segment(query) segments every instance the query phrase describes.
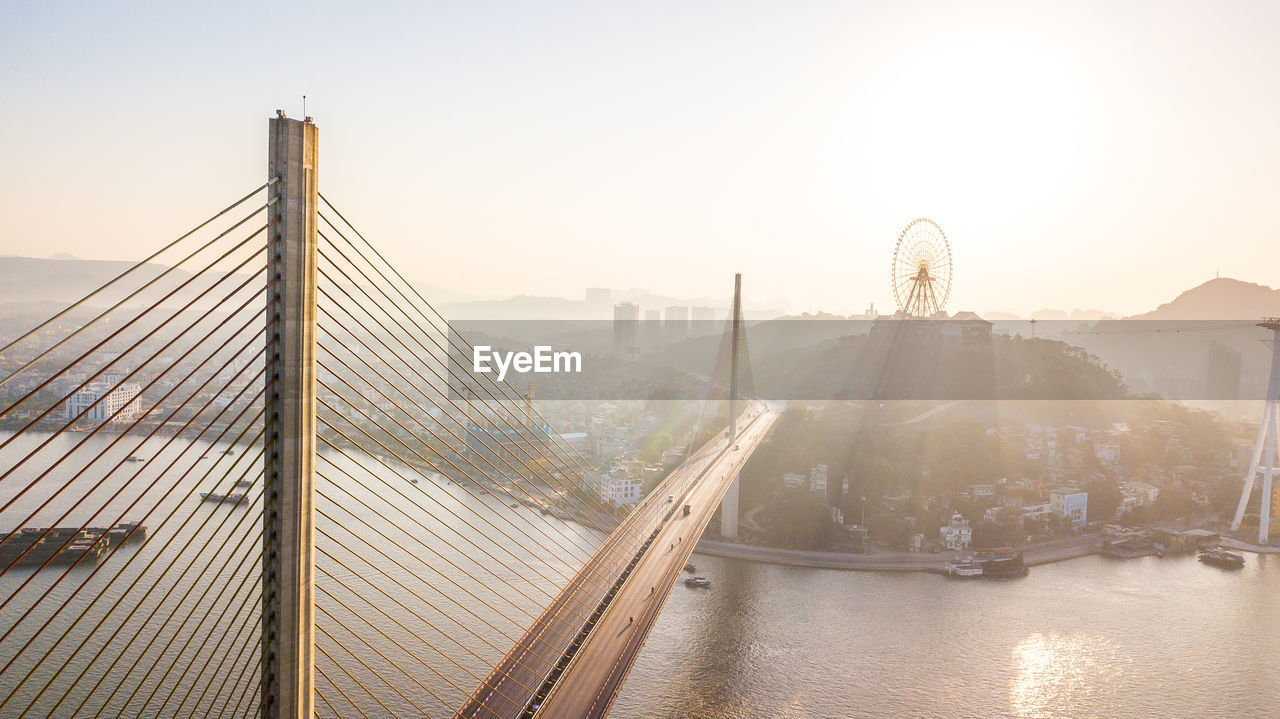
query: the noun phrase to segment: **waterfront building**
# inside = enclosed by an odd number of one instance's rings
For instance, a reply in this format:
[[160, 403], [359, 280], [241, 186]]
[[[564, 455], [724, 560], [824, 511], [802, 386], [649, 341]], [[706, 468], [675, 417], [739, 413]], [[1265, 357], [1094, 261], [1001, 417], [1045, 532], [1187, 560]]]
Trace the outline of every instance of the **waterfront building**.
[[1059, 488], [1051, 491], [1050, 496], [1050, 510], [1056, 516], [1065, 518], [1069, 520], [1073, 529], [1081, 529], [1087, 524], [1087, 502], [1088, 496], [1087, 492], [1070, 488]]
[[[548, 424], [538, 425], [531, 423], [527, 426], [502, 426], [492, 417], [484, 417], [477, 421], [467, 421], [466, 426], [465, 445], [471, 458], [481, 458], [497, 467], [513, 467], [520, 466], [527, 450], [522, 449], [531, 446], [536, 442], [546, 442], [557, 434]], [[499, 471], [501, 478], [508, 481], [513, 478], [508, 472]]]
[[972, 540], [972, 529], [969, 522], [956, 511], [952, 516], [950, 524], [940, 528], [940, 538], [945, 547], [952, 550], [964, 550], [968, 549]]
[[133, 419], [142, 412], [138, 396], [142, 390], [139, 382], [129, 382], [114, 386], [107, 382], [94, 382], [72, 393], [65, 402], [66, 418], [76, 417], [85, 412], [81, 420], [103, 422], [108, 420], [121, 421]]

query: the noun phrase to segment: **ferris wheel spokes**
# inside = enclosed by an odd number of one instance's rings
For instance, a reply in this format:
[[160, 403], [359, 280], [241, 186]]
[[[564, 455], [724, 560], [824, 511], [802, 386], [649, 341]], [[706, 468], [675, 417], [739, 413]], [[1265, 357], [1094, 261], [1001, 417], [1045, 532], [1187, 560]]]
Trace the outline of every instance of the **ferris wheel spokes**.
[[912, 317], [929, 317], [942, 310], [949, 295], [952, 276], [950, 247], [945, 235], [936, 223], [926, 218], [920, 218], [910, 223], [902, 232], [895, 247], [891, 273], [892, 288], [900, 312]]

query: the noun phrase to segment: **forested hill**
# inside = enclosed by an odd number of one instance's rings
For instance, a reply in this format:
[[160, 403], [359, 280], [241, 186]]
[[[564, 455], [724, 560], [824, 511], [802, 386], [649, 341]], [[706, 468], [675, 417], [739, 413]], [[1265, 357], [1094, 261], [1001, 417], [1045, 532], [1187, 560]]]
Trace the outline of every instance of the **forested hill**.
[[1123, 398], [1127, 393], [1119, 377], [1088, 352], [1060, 341], [997, 336], [988, 342], [968, 344], [955, 337], [914, 338], [886, 341], [866, 334], [838, 338], [795, 349], [758, 355], [753, 350], [752, 365], [757, 393], [766, 397], [805, 399], [1050, 399], [1094, 400]]

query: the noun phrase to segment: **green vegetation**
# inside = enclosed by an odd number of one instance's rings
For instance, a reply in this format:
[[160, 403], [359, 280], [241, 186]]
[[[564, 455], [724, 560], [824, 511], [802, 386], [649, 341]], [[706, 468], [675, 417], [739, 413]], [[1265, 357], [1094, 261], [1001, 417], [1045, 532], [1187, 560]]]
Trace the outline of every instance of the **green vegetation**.
[[767, 396], [834, 399], [853, 398], [900, 399], [1015, 399], [1088, 400], [1119, 399], [1127, 396], [1120, 376], [1087, 351], [1056, 340], [996, 336], [988, 343], [966, 344], [953, 337], [909, 335], [910, 326], [901, 326], [898, 335], [890, 338], [861, 335], [848, 336], [754, 358], [756, 386]]
[[673, 445], [673, 438], [670, 432], [664, 430], [660, 430], [638, 439], [637, 444], [640, 448], [639, 459], [647, 464], [659, 461], [663, 453]]
[[[905, 549], [915, 533], [933, 541], [956, 510], [973, 524], [973, 546], [1019, 545], [1030, 535], [1062, 536], [1071, 530], [1057, 518], [1025, 522], [1018, 508], [997, 509], [994, 521], [983, 515], [997, 502], [991, 495], [975, 496], [971, 485], [998, 485], [998, 497], [1023, 506], [1047, 502], [1049, 489], [1063, 485], [1079, 486], [1089, 493], [1088, 514], [1092, 521], [1113, 521], [1125, 501], [1120, 482], [1138, 480], [1157, 486], [1158, 500], [1123, 517], [1130, 523], [1165, 521], [1232, 510], [1239, 490], [1228, 462], [1231, 449], [1228, 427], [1214, 416], [1169, 402], [1151, 401], [1075, 403], [1072, 416], [1093, 416], [1090, 426], [1108, 431], [1078, 439], [1075, 427], [1030, 431], [1035, 415], [1021, 402], [1012, 403], [1016, 420], [1011, 424], [998, 403], [965, 403], [941, 418], [927, 417], [931, 406], [922, 402], [792, 404], [781, 416], [770, 435], [742, 469], [742, 510], [762, 506], [755, 519], [765, 530], [763, 540], [781, 546], [812, 546], [832, 540], [814, 529], [821, 503], [840, 507], [848, 524], [866, 524], [872, 541]], [[805, 475], [818, 464], [827, 464], [827, 492], [821, 497], [806, 489], [783, 488], [783, 474]], [[1095, 453], [1095, 442], [1116, 443], [1120, 448], [1120, 467], [1103, 462]], [[1112, 430], [1112, 421], [1126, 421], [1129, 430]], [[779, 524], [784, 518], [797, 526], [790, 529]], [[1037, 460], [1027, 458], [1032, 449], [1041, 454]], [[1050, 451], [1056, 457], [1051, 467], [1046, 459]]]
[[827, 507], [818, 497], [803, 489], [792, 488], [779, 491], [769, 505], [756, 515], [756, 520], [765, 529], [767, 542], [774, 546], [797, 549], [819, 550], [828, 548], [839, 534], [840, 528], [832, 519]]
[[[969, 484], [988, 483], [1021, 470], [1027, 461], [1012, 448], [1005, 446], [978, 421], [968, 421], [900, 426], [870, 426], [862, 424], [862, 411], [833, 404], [819, 412], [797, 407], [787, 408], [760, 449], [751, 458], [742, 471], [742, 506], [747, 507], [768, 502], [781, 488], [782, 473], [807, 473], [817, 462], [828, 464], [828, 500], [846, 510], [857, 509], [856, 497], [877, 497], [906, 488], [916, 495], [928, 495], [963, 489]], [[847, 475], [853, 504], [845, 503], [841, 486]]]

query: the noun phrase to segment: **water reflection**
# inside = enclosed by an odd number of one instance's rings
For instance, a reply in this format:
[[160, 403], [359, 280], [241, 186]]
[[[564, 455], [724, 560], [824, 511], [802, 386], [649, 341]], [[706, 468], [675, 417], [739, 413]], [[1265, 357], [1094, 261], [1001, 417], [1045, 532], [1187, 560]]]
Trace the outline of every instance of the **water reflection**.
[[1015, 715], [1021, 717], [1043, 717], [1067, 709], [1081, 700], [1083, 694], [1096, 701], [1098, 694], [1107, 694], [1132, 661], [1115, 643], [1096, 635], [1059, 636], [1036, 633], [1019, 644], [1013, 651], [1016, 673], [1010, 697], [1010, 703]]
[[1280, 681], [1273, 672], [1252, 670], [1280, 650], [1280, 556], [1250, 557], [1245, 570], [1232, 573], [1205, 566], [1191, 557], [1118, 562], [1095, 557], [1034, 568], [1029, 578], [1004, 582], [957, 582], [936, 575], [810, 570], [696, 556], [694, 560], [715, 585], [709, 593], [677, 586], [614, 708], [614, 717], [886, 717], [1204, 717], [1279, 716]]

